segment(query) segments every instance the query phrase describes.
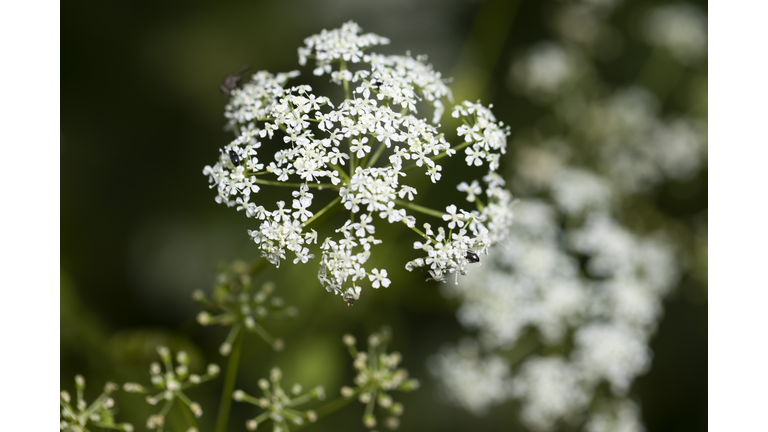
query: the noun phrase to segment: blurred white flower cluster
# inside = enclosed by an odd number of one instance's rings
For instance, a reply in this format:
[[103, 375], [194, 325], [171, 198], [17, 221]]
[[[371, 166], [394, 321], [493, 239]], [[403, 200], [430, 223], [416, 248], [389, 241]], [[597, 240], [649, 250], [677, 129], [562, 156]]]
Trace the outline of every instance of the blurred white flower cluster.
[[[564, 3], [554, 15], [562, 41], [540, 42], [514, 59], [509, 71], [510, 89], [549, 110], [529, 131], [521, 131], [511, 143], [516, 154], [509, 184], [523, 200], [515, 208], [515, 224], [482, 267], [474, 268], [460, 285], [443, 285], [445, 295], [460, 301], [456, 317], [465, 329], [475, 332], [476, 338], [445, 347], [427, 362], [448, 400], [478, 415], [512, 399], [520, 405], [520, 421], [532, 431], [548, 431], [561, 427], [590, 431], [643, 431], [639, 407], [629, 395], [634, 379], [649, 369], [653, 355], [648, 345], [662, 313], [664, 297], [677, 285], [686, 264], [677, 229], [673, 237], [665, 225], [626, 212], [665, 183], [687, 181], [706, 168], [707, 147], [706, 120], [688, 113], [669, 115], [661, 108], [665, 97], [643, 88], [642, 81], [616, 90], [601, 81], [593, 58], [601, 58], [601, 40], [613, 30], [607, 18], [619, 1], [581, 1]], [[661, 33], [650, 43], [672, 50], [678, 61], [706, 54], [706, 20], [694, 7], [675, 5], [651, 10], [646, 19]], [[577, 24], [576, 16], [589, 17], [596, 25]], [[669, 22], [678, 22], [682, 28], [671, 31]]]
[[[260, 222], [258, 228], [249, 232], [265, 257], [278, 267], [288, 251], [294, 253], [293, 263], [305, 263], [320, 253], [319, 280], [328, 291], [341, 295], [349, 304], [360, 297], [362, 283], [370, 283], [373, 288], [390, 285], [387, 270], [368, 266], [372, 249], [383, 241], [377, 237], [376, 222], [403, 223], [421, 238], [414, 246], [426, 255], [407, 263], [407, 268], [426, 267], [433, 280], [442, 281], [452, 274], [463, 274], [476, 257], [503, 236], [511, 220], [511, 196], [497, 172], [501, 155], [506, 151], [508, 129], [483, 105], [466, 101], [452, 108], [452, 116], [464, 123], [456, 130], [463, 143], [447, 143], [438, 123], [452, 94], [438, 73], [420, 57], [380, 55], [363, 51], [368, 48], [390, 42], [385, 37], [362, 33], [358, 25], [350, 21], [337, 29], [310, 36], [299, 50], [299, 64], [304, 65], [312, 58], [316, 63], [314, 75], [329, 75], [332, 82], [344, 87], [345, 100], [337, 102], [314, 93], [309, 85], [287, 86], [288, 80], [299, 75], [297, 71], [274, 75], [261, 70], [239, 88], [232, 88], [225, 115], [237, 138], [221, 149], [218, 162], [203, 171], [217, 191], [216, 201], [234, 207]], [[483, 167], [484, 173], [474, 180], [469, 172], [458, 187], [467, 192], [472, 208], [467, 210], [450, 203], [444, 212], [413, 204], [418, 191], [406, 183], [407, 171], [420, 170], [436, 184], [444, 174], [437, 160], [463, 151], [468, 166]], [[337, 235], [318, 241], [318, 233], [307, 226], [329, 211], [340, 209], [349, 210], [349, 216], [336, 230]], [[254, 198], [266, 185], [292, 188], [291, 204], [281, 199], [271, 206]], [[414, 212], [448, 222], [448, 228], [417, 222]], [[419, 110], [432, 109], [431, 122], [419, 116]], [[312, 244], [319, 244], [319, 250], [311, 250]]]
[[652, 45], [664, 48], [680, 62], [684, 64], [691, 64], [705, 57], [707, 53], [707, 17], [701, 10], [691, 4], [683, 3], [676, 3], [657, 7], [652, 10], [645, 19], [643, 28], [646, 39]]
[[[461, 354], [462, 348], [445, 350], [432, 364], [433, 373], [441, 380], [450, 398], [474, 412], [481, 413], [490, 406], [514, 397], [522, 402], [521, 420], [534, 430], [551, 430], [559, 420], [577, 419], [602, 383], [607, 383], [614, 398], [623, 401], [634, 378], [648, 369], [652, 357], [647, 345], [660, 314], [663, 296], [673, 287], [679, 276], [672, 246], [661, 235], [639, 236], [617, 222], [609, 213], [611, 189], [603, 179], [582, 169], [567, 169], [554, 175], [550, 191], [554, 197], [552, 204], [538, 200], [524, 201], [516, 207], [516, 221], [508, 240], [502, 242], [495, 254], [461, 284], [443, 286], [446, 294], [460, 299], [459, 320], [466, 328], [477, 331], [480, 344], [487, 356]], [[531, 355], [517, 365], [514, 374], [509, 361], [495, 351], [535, 350], [539, 344], [545, 347], [573, 347], [548, 356]], [[556, 190], [571, 189], [576, 192], [558, 200]], [[578, 192], [578, 188], [607, 191], [604, 195]], [[563, 229], [564, 219], [583, 222]], [[529, 348], [531, 336], [539, 341]], [[470, 395], [484, 393], [480, 400]]]

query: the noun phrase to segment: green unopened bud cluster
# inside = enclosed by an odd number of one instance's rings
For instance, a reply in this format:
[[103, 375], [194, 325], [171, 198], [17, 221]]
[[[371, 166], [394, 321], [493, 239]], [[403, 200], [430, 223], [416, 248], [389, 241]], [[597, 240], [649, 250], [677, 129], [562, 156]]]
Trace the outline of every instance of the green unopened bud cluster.
[[109, 395], [118, 389], [117, 384], [109, 382], [105, 384], [103, 392], [89, 406], [83, 398], [83, 392], [85, 388], [85, 378], [79, 374], [75, 378], [76, 388], [76, 403], [72, 406], [72, 398], [66, 390], [61, 390], [60, 397], [61, 414], [60, 419], [60, 430], [68, 432], [83, 432], [91, 430], [95, 427], [129, 432], [133, 432], [133, 426], [128, 423], [115, 423], [114, 418], [115, 401]]
[[148, 419], [146, 425], [148, 429], [157, 429], [162, 432], [165, 422], [165, 418], [169, 411], [177, 400], [188, 408], [196, 418], [200, 418], [203, 413], [202, 407], [196, 402], [191, 401], [183, 391], [215, 378], [220, 372], [219, 366], [215, 364], [209, 364], [204, 375], [190, 373], [189, 369], [190, 357], [185, 351], [177, 351], [176, 356], [176, 366], [174, 367], [170, 349], [162, 345], [156, 349], [163, 363], [154, 362], [150, 364], [150, 380], [154, 388], [160, 391], [154, 394], [144, 386], [131, 382], [123, 384], [123, 390], [127, 392], [146, 394], [146, 402], [153, 406], [165, 401], [159, 413], [151, 415]]
[[353, 366], [358, 373], [354, 380], [356, 387], [342, 387], [341, 391], [342, 397], [349, 398], [356, 396], [360, 402], [366, 404], [366, 409], [363, 418], [363, 424], [370, 429], [378, 424], [374, 411], [375, 407], [379, 406], [379, 411], [385, 415], [384, 425], [388, 428], [395, 429], [399, 426], [399, 418], [403, 412], [403, 405], [395, 402], [387, 392], [394, 390], [405, 391], [410, 391], [418, 389], [420, 383], [415, 379], [409, 379], [407, 370], [398, 367], [403, 357], [397, 352], [386, 354], [386, 345], [392, 337], [389, 330], [385, 327], [381, 332], [370, 335], [368, 339], [368, 352], [358, 352], [356, 346], [356, 339], [350, 335], [343, 336], [343, 342], [348, 348], [353, 360]]
[[299, 384], [294, 384], [288, 392], [281, 387], [282, 371], [276, 367], [271, 370], [269, 379], [259, 379], [258, 386], [265, 396], [258, 398], [250, 395], [241, 390], [235, 390], [232, 396], [235, 401], [249, 403], [265, 410], [265, 411], [256, 417], [247, 421], [245, 426], [249, 430], [256, 430], [259, 425], [270, 419], [273, 421], [273, 429], [288, 432], [290, 425], [302, 425], [306, 422], [314, 422], [318, 419], [314, 410], [299, 411], [294, 408], [315, 399], [320, 400], [325, 400], [325, 392], [323, 387], [319, 386], [303, 393], [303, 387]]
[[215, 288], [210, 300], [203, 291], [195, 291], [192, 298], [206, 308], [197, 315], [197, 322], [204, 326], [215, 325], [232, 326], [228, 336], [219, 349], [221, 355], [228, 356], [232, 350], [232, 346], [241, 329], [256, 333], [277, 351], [281, 351], [285, 347], [282, 339], [272, 337], [260, 324], [269, 319], [291, 318], [298, 315], [297, 308], [290, 306], [286, 306], [283, 298], [271, 296], [275, 288], [273, 282], [264, 283], [258, 291], [253, 292], [253, 276], [259, 269], [259, 265], [250, 265], [240, 261], [236, 261], [221, 271], [217, 277]]

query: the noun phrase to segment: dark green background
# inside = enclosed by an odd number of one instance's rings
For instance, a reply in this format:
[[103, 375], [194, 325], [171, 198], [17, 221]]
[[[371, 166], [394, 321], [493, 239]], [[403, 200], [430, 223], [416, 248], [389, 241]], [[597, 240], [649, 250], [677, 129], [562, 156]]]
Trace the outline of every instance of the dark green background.
[[[494, 103], [496, 117], [511, 125], [513, 134], [543, 115], [543, 109], [510, 92], [505, 84], [512, 56], [540, 40], [554, 37], [546, 21], [557, 2], [490, 3], [507, 12], [475, 20], [483, 1], [331, 1], [235, 2], [167, 1], [160, 2], [86, 1], [63, 3], [61, 18], [61, 388], [73, 391], [73, 374], [84, 373], [89, 384], [89, 401], [105, 380], [148, 382], [148, 363], [155, 358], [151, 349], [157, 342], [188, 349], [199, 362], [226, 363], [216, 350], [225, 333], [219, 329], [201, 329], [193, 321], [198, 309], [189, 296], [194, 289], [210, 290], [218, 263], [237, 259], [254, 260], [258, 252], [245, 233], [254, 223], [226, 206], [216, 205], [201, 168], [216, 161], [218, 149], [231, 138], [222, 129], [225, 98], [217, 89], [222, 77], [243, 65], [274, 72], [298, 69], [296, 50], [305, 37], [353, 18], [366, 30], [391, 38], [392, 43], [377, 52], [428, 54], [430, 62], [447, 76], [453, 75], [471, 33], [478, 37], [510, 24], [497, 55], [486, 44], [472, 52], [487, 81], [482, 103]], [[237, 387], [258, 394], [255, 382], [274, 365], [282, 366], [287, 384], [325, 385], [331, 399], [341, 385], [352, 383], [352, 364], [340, 340], [347, 331], [362, 341], [368, 333], [388, 323], [395, 333], [392, 348], [404, 353], [404, 366], [424, 384], [418, 392], [392, 395], [406, 405], [401, 430], [515, 430], [515, 411], [500, 406], [481, 419], [439, 401], [424, 360], [446, 343], [454, 343], [465, 333], [454, 319], [455, 304], [441, 297], [437, 284], [423, 282], [424, 275], [404, 272], [402, 255], [410, 253], [410, 238], [394, 232], [376, 253], [394, 282], [390, 288], [364, 291], [362, 300], [350, 309], [338, 298], [326, 293], [315, 278], [317, 263], [266, 270], [264, 278], [278, 282], [278, 293], [302, 312], [298, 320], [267, 325], [273, 334], [286, 338], [288, 349], [278, 355], [254, 336], [247, 339]], [[654, 351], [652, 371], [637, 380], [632, 392], [638, 395], [649, 431], [696, 431], [706, 429], [707, 369], [707, 320], [706, 281], [687, 274], [676, 291], [667, 299], [664, 317], [650, 345]], [[619, 7], [611, 21], [624, 32], [623, 49], [618, 57], [598, 63], [603, 79], [618, 87], [634, 80], [650, 49], [636, 38], [640, 14], [656, 2], [626, 2]], [[649, 199], [661, 214], [692, 232], [707, 206], [707, 172], [690, 181], [663, 184]], [[363, 405], [356, 403], [322, 421], [308, 430], [360, 430]], [[141, 431], [149, 408], [139, 395], [118, 394], [119, 420], [130, 420]], [[200, 431], [212, 427], [222, 379], [190, 393], [205, 409]], [[244, 430], [243, 419], [256, 416], [258, 409], [235, 403], [230, 430]], [[664, 108], [669, 114], [685, 109], [674, 96]], [[685, 79], [706, 75], [706, 70], [687, 70]], [[320, 94], [328, 94], [324, 80], [313, 80]]]

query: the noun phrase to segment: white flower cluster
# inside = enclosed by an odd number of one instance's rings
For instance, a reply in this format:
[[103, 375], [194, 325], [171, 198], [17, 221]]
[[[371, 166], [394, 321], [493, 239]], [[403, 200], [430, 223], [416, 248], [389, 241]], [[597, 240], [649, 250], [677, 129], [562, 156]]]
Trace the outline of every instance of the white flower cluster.
[[[443, 285], [443, 293], [460, 301], [456, 317], [465, 328], [476, 332], [477, 345], [469, 355], [463, 348], [445, 348], [427, 363], [450, 400], [477, 414], [512, 398], [520, 405], [520, 420], [533, 431], [547, 431], [560, 427], [589, 431], [643, 431], [639, 407], [628, 396], [634, 379], [649, 369], [652, 355], [648, 342], [661, 316], [663, 298], [677, 283], [687, 259], [664, 232], [665, 215], [637, 224], [640, 215], [616, 217], [649, 203], [643, 195], [660, 183], [690, 179], [707, 166], [706, 118], [693, 118], [694, 112], [663, 118], [660, 110], [669, 90], [659, 87], [656, 96], [636, 86], [615, 89], [603, 82], [589, 59], [617, 54], [618, 29], [611, 27], [608, 17], [619, 1], [576, 0], [559, 5], [552, 22], [562, 41], [539, 43], [515, 61], [509, 73], [512, 87], [535, 102], [546, 104], [548, 111], [530, 130], [522, 130], [515, 139], [516, 157], [510, 184], [527, 197], [515, 209], [515, 224], [506, 241], [501, 242], [481, 268], [472, 269], [462, 285]], [[665, 49], [688, 67], [706, 54], [706, 19], [696, 10], [678, 4], [654, 9], [646, 24], [648, 42]], [[676, 223], [675, 233], [685, 237], [687, 229]], [[624, 221], [642, 229], [628, 229]], [[475, 191], [466, 186], [470, 199]]]
[[622, 192], [642, 192], [665, 180], [686, 180], [696, 173], [706, 164], [707, 148], [707, 127], [705, 123], [688, 117], [662, 119], [658, 117], [658, 102], [653, 95], [638, 87], [629, 87], [615, 92], [609, 96], [585, 105], [577, 101], [563, 109], [565, 119], [580, 135], [580, 139], [598, 147], [598, 169], [609, 177], [611, 181], [619, 186]]
[[665, 48], [679, 61], [684, 64], [690, 64], [707, 55], [707, 16], [697, 7], [688, 3], [677, 3], [660, 6], [652, 9], [645, 18], [643, 30], [647, 41], [652, 45]]
[[[266, 259], [278, 266], [290, 250], [294, 263], [305, 263], [316, 256], [309, 248], [318, 243], [318, 233], [307, 226], [337, 206], [350, 211], [350, 217], [335, 231], [341, 236], [321, 240], [319, 280], [328, 291], [341, 295], [349, 304], [360, 297], [362, 281], [370, 282], [373, 288], [390, 285], [386, 269], [366, 268], [372, 247], [382, 242], [376, 235], [376, 216], [388, 223], [403, 223], [423, 238], [415, 247], [425, 252], [426, 256], [409, 262], [406, 268], [428, 267], [433, 280], [443, 281], [450, 273], [465, 274], [468, 263], [478, 262], [478, 254], [503, 237], [512, 219], [512, 199], [497, 171], [501, 154], [505, 153], [508, 128], [496, 120], [488, 107], [466, 101], [454, 107], [451, 114], [463, 123], [456, 131], [465, 142], [453, 145], [446, 141], [438, 123], [451, 94], [440, 75], [420, 57], [380, 55], [363, 51], [371, 46], [389, 43], [387, 39], [373, 34], [362, 34], [358, 25], [350, 21], [340, 28], [311, 36], [299, 50], [299, 63], [304, 66], [310, 58], [316, 61], [315, 75], [329, 74], [332, 82], [343, 86], [346, 98], [338, 103], [314, 94], [308, 85], [286, 86], [288, 80], [298, 76], [298, 71], [274, 75], [263, 71], [255, 74], [239, 88], [234, 88], [224, 114], [237, 137], [222, 149], [217, 163], [203, 169], [217, 193], [216, 201], [244, 211], [247, 216], [261, 221], [258, 229], [248, 231]], [[408, 171], [420, 169], [436, 184], [442, 177], [442, 166], [435, 161], [464, 149], [468, 166], [488, 168], [482, 179], [458, 184], [475, 208], [469, 211], [448, 204], [445, 213], [413, 204], [417, 189], [404, 183]], [[264, 186], [292, 187], [292, 202], [280, 201], [271, 209], [254, 198]], [[449, 222], [447, 230], [441, 226], [434, 232], [429, 224], [422, 224], [424, 231], [419, 230], [414, 211]], [[417, 115], [421, 100], [429, 103], [433, 112], [432, 124]], [[326, 197], [327, 189], [339, 194], [319, 210], [315, 207], [316, 195]]]
[[441, 383], [445, 390], [442, 395], [452, 402], [477, 415], [484, 415], [490, 407], [506, 401], [508, 397], [510, 377], [510, 368], [506, 361], [499, 356], [491, 355], [486, 358], [481, 357], [476, 343], [470, 339], [464, 339], [455, 347], [443, 347], [438, 356], [434, 356], [429, 359], [428, 366], [432, 374], [443, 378]]
[[640, 420], [640, 411], [638, 406], [630, 400], [623, 399], [614, 402], [591, 416], [591, 417], [585, 425], [585, 432], [644, 432], [645, 429]]
[[[610, 217], [611, 197], [615, 192], [605, 180], [588, 170], [561, 165], [551, 170], [546, 190], [555, 204], [534, 200], [525, 201], [516, 207], [515, 226], [486, 265], [470, 273], [464, 284], [444, 286], [444, 292], [461, 300], [457, 318], [465, 327], [477, 330], [487, 358], [498, 358], [494, 351], [536, 350], [536, 346], [530, 347], [531, 329], [536, 329], [544, 346], [562, 346], [572, 334], [572, 349], [567, 355], [531, 356], [523, 360], [506, 382], [504, 396], [492, 399], [473, 397], [473, 384], [457, 385], [467, 373], [444, 367], [438, 372], [433, 371], [453, 400], [477, 413], [509, 397], [521, 400], [521, 421], [534, 430], [550, 430], [560, 421], [578, 421], [578, 414], [586, 408], [599, 384], [608, 383], [614, 400], [623, 400], [633, 380], [649, 367], [651, 354], [647, 345], [661, 311], [661, 300], [679, 278], [673, 248], [659, 236], [637, 236]], [[564, 216], [580, 222], [563, 230], [560, 219]], [[451, 357], [444, 352], [433, 359], [433, 363], [444, 364]], [[586, 276], [582, 272], [579, 257], [585, 258]]]
[[522, 366], [512, 385], [512, 394], [523, 401], [521, 420], [535, 430], [546, 430], [552, 427], [553, 419], [565, 418], [576, 414], [585, 407], [589, 400], [589, 396], [581, 384], [578, 371], [572, 364], [562, 357], [550, 356], [552, 357], [534, 357], [525, 362]]
[[568, 49], [560, 44], [548, 41], [537, 44], [513, 63], [510, 72], [511, 83], [514, 89], [518, 89], [533, 99], [548, 102], [560, 95], [567, 87], [576, 83], [585, 65], [577, 51]]

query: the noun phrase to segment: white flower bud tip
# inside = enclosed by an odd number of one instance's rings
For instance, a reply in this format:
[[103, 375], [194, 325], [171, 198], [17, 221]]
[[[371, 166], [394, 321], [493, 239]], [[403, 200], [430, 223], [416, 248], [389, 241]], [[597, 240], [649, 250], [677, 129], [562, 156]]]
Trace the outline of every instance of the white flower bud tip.
[[209, 364], [207, 368], [207, 371], [208, 375], [215, 376], [217, 376], [220, 372], [220, 368], [218, 365], [214, 364]]
[[240, 391], [239, 389], [234, 391], [232, 396], [234, 400], [239, 402], [240, 401], [244, 400], [245, 396], [245, 394], [241, 389]]
[[157, 346], [157, 351], [161, 358], [165, 359], [170, 357], [170, 351], [168, 347], [164, 346]]
[[276, 367], [275, 367], [271, 369], [270, 374], [270, 379], [272, 382], [276, 382], [280, 381], [282, 377], [282, 373], [280, 369]]
[[376, 421], [375, 417], [371, 414], [365, 414], [363, 418], [363, 424], [368, 428], [372, 428], [376, 426]]
[[343, 343], [348, 346], [354, 346], [356, 342], [356, 340], [353, 336], [349, 334], [345, 334], [343, 337]]
[[325, 391], [323, 386], [319, 386], [315, 388], [313, 392], [315, 397], [319, 400], [324, 400], [325, 398]]
[[257, 430], [258, 424], [259, 423], [255, 420], [251, 419], [246, 422], [246, 428], [251, 431], [253, 431]]
[[222, 356], [227, 356], [230, 354], [232, 347], [229, 343], [225, 342], [220, 346], [219, 351]]
[[201, 311], [203, 312], [199, 312], [196, 318], [198, 323], [204, 326], [210, 325], [212, 317], [211, 314], [205, 311]]
[[201, 407], [200, 404], [196, 403], [197, 402], [192, 402], [189, 406], [190, 410], [192, 411], [196, 418], [202, 417], [203, 411]]
[[178, 351], [176, 356], [177, 362], [183, 365], [188, 365], [189, 363], [189, 355], [184, 351]]

